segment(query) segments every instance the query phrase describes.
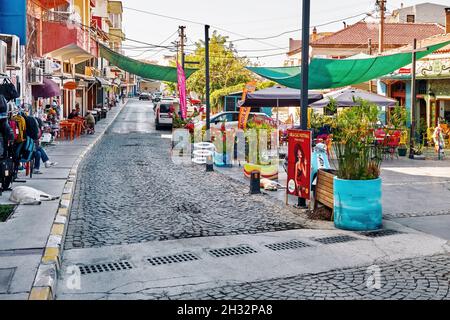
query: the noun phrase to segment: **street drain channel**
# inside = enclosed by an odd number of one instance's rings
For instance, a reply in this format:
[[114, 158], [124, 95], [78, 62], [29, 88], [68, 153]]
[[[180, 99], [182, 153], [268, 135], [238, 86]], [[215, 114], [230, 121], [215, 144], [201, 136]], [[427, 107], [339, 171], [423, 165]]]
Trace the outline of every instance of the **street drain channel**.
[[256, 253], [258, 252], [254, 249], [246, 245], [242, 245], [244, 246], [233, 247], [214, 249], [207, 249], [208, 253], [217, 258], [222, 257], [232, 256], [249, 254]]
[[376, 238], [394, 235], [398, 234], [402, 234], [404, 233], [396, 230], [388, 229], [382, 229], [384, 230], [369, 231], [359, 232], [359, 234], [364, 236], [372, 238]]
[[78, 265], [81, 275], [106, 272], [119, 271], [133, 269], [133, 266], [127, 261], [121, 261], [119, 262], [114, 262], [101, 264], [87, 265]]
[[191, 253], [186, 253], [182, 254], [157, 257], [149, 258], [148, 257], [147, 261], [154, 266], [161, 265], [177, 263], [199, 260], [199, 258], [193, 254]]
[[266, 247], [274, 251], [289, 250], [303, 248], [307, 247], [311, 247], [310, 245], [304, 242], [296, 240], [292, 240], [290, 241], [277, 243], [264, 245]]
[[342, 243], [358, 240], [360, 239], [351, 236], [345, 235], [338, 235], [340, 236], [335, 236], [320, 238], [313, 238], [314, 241], [327, 245], [329, 244]]

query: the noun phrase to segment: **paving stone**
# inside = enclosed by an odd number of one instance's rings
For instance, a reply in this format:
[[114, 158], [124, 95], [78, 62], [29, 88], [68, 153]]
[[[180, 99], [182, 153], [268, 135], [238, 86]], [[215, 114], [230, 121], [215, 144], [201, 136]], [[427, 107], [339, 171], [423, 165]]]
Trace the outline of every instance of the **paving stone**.
[[[259, 233], [302, 228], [300, 217], [296, 215], [294, 209], [285, 206], [264, 195], [248, 196], [249, 185], [245, 185], [216, 172], [206, 174], [203, 166], [179, 167], [170, 160], [170, 141], [161, 138], [159, 133], [142, 133], [116, 134], [111, 127], [102, 139], [85, 158], [79, 168], [65, 246], [66, 249], [85, 247], [94, 247], [185, 238], [239, 234]], [[132, 111], [132, 107], [125, 107], [124, 113]], [[121, 117], [115, 121], [120, 126]]]
[[[450, 272], [450, 255], [445, 255], [401, 260], [389, 263], [379, 264], [386, 278], [391, 278], [395, 275], [400, 281], [396, 281], [392, 288], [391, 283], [378, 289], [368, 289], [353, 281], [353, 279], [365, 275], [366, 267], [351, 268], [329, 271], [316, 274], [309, 274], [292, 277], [268, 280], [258, 282], [232, 285], [197, 291], [166, 297], [172, 300], [206, 299], [214, 299], [214, 292], [218, 291], [222, 293], [221, 299], [234, 299], [237, 295], [233, 292], [246, 292], [247, 299], [276, 299], [281, 296], [291, 299], [337, 299], [341, 300], [374, 299], [390, 300], [407, 299], [425, 300], [430, 299], [441, 299], [448, 300], [450, 296], [449, 290]], [[416, 277], [423, 278], [422, 270], [438, 263], [445, 273], [444, 279], [436, 273], [427, 273], [423, 282], [417, 281]], [[428, 282], [438, 283], [438, 290], [428, 292]], [[336, 281], [335, 275], [342, 273], [346, 276]], [[333, 286], [328, 286], [328, 279], [334, 279]], [[404, 272], [403, 268], [407, 263], [413, 263], [407, 265], [409, 272]], [[407, 285], [408, 281], [412, 285]]]

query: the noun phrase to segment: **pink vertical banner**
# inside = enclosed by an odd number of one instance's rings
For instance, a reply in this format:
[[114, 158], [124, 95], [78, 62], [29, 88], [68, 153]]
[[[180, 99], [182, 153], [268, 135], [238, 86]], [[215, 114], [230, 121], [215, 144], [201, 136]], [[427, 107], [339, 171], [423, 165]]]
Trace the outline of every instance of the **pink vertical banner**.
[[186, 80], [184, 71], [181, 65], [177, 62], [177, 71], [178, 89], [179, 93], [180, 105], [181, 115], [182, 119], [186, 119], [187, 115], [187, 110], [186, 89]]

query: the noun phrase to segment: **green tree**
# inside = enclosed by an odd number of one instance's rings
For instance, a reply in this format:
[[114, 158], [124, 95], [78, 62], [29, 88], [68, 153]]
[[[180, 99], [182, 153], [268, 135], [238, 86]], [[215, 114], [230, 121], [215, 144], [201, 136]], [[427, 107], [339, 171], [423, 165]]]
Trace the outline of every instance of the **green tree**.
[[[210, 84], [211, 92], [240, 84], [249, 82], [252, 78], [252, 74], [244, 67], [251, 64], [248, 60], [237, 56], [232, 44], [226, 45], [228, 37], [219, 35], [215, 30], [211, 37], [210, 44]], [[203, 41], [200, 41], [195, 44], [196, 47], [193, 53], [186, 56], [186, 67], [192, 66], [201, 69], [195, 73], [187, 80], [187, 90], [196, 92], [204, 98], [205, 92], [205, 45]], [[191, 65], [187, 62], [197, 62], [199, 64]]]

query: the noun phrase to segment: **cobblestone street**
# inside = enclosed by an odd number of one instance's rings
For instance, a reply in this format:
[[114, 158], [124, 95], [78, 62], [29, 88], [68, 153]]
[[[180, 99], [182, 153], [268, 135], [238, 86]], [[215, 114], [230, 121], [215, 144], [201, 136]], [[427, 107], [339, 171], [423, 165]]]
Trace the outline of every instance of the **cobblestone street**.
[[205, 174], [204, 167], [181, 167], [171, 163], [169, 151], [170, 140], [161, 138], [161, 133], [152, 130], [153, 115], [151, 103], [132, 102], [124, 109], [114, 125], [109, 130], [98, 147], [93, 150], [84, 162], [79, 171], [77, 187], [65, 246], [67, 249], [132, 243], [155, 240], [166, 240], [192, 237], [217, 236], [233, 234], [247, 234], [301, 228], [301, 220], [293, 211], [263, 195], [248, 196], [248, 185], [241, 184], [217, 173]]
[[[305, 228], [305, 218], [294, 209], [267, 195], [249, 196], [248, 185], [225, 174], [217, 172], [206, 174], [203, 167], [181, 167], [172, 163], [169, 151], [170, 145], [169, 132], [155, 131], [151, 103], [130, 100], [98, 145], [91, 151], [79, 169], [68, 231], [65, 241], [64, 269], [74, 265], [90, 265], [94, 272], [83, 276], [83, 289], [76, 292], [65, 286], [64, 270], [58, 289], [60, 299], [251, 299], [449, 299], [450, 256], [445, 253], [445, 240], [405, 230], [394, 222], [387, 222], [385, 227], [394, 226], [401, 229], [398, 235], [377, 239], [364, 238], [354, 233], [359, 241], [323, 246], [314, 241], [317, 237], [342, 236], [342, 231]], [[293, 240], [310, 243], [301, 250], [268, 251], [268, 244], [284, 243], [289, 246]], [[100, 264], [108, 264], [126, 260], [131, 270], [101, 273]], [[370, 289], [367, 285], [370, 274], [367, 268], [375, 264], [380, 269], [380, 288]], [[216, 260], [208, 252], [216, 247], [235, 253]], [[189, 264], [180, 257], [184, 254], [194, 258]], [[162, 264], [149, 267], [148, 263], [155, 259]], [[249, 245], [248, 252], [236, 252]]]
[[381, 277], [381, 289], [369, 288], [367, 283], [371, 274], [368, 270], [368, 266], [338, 270], [334, 270], [317, 274], [309, 274], [293, 277], [227, 286], [204, 290], [168, 297], [159, 297], [163, 299], [188, 300], [192, 299], [199, 300], [217, 299], [222, 300], [238, 300], [242, 299], [251, 300], [285, 300], [312, 299], [316, 300], [351, 299], [386, 299], [399, 300], [403, 299], [410, 300], [441, 299], [450, 300], [449, 282], [450, 278], [450, 257], [445, 255], [412, 259], [407, 259], [379, 265]]

